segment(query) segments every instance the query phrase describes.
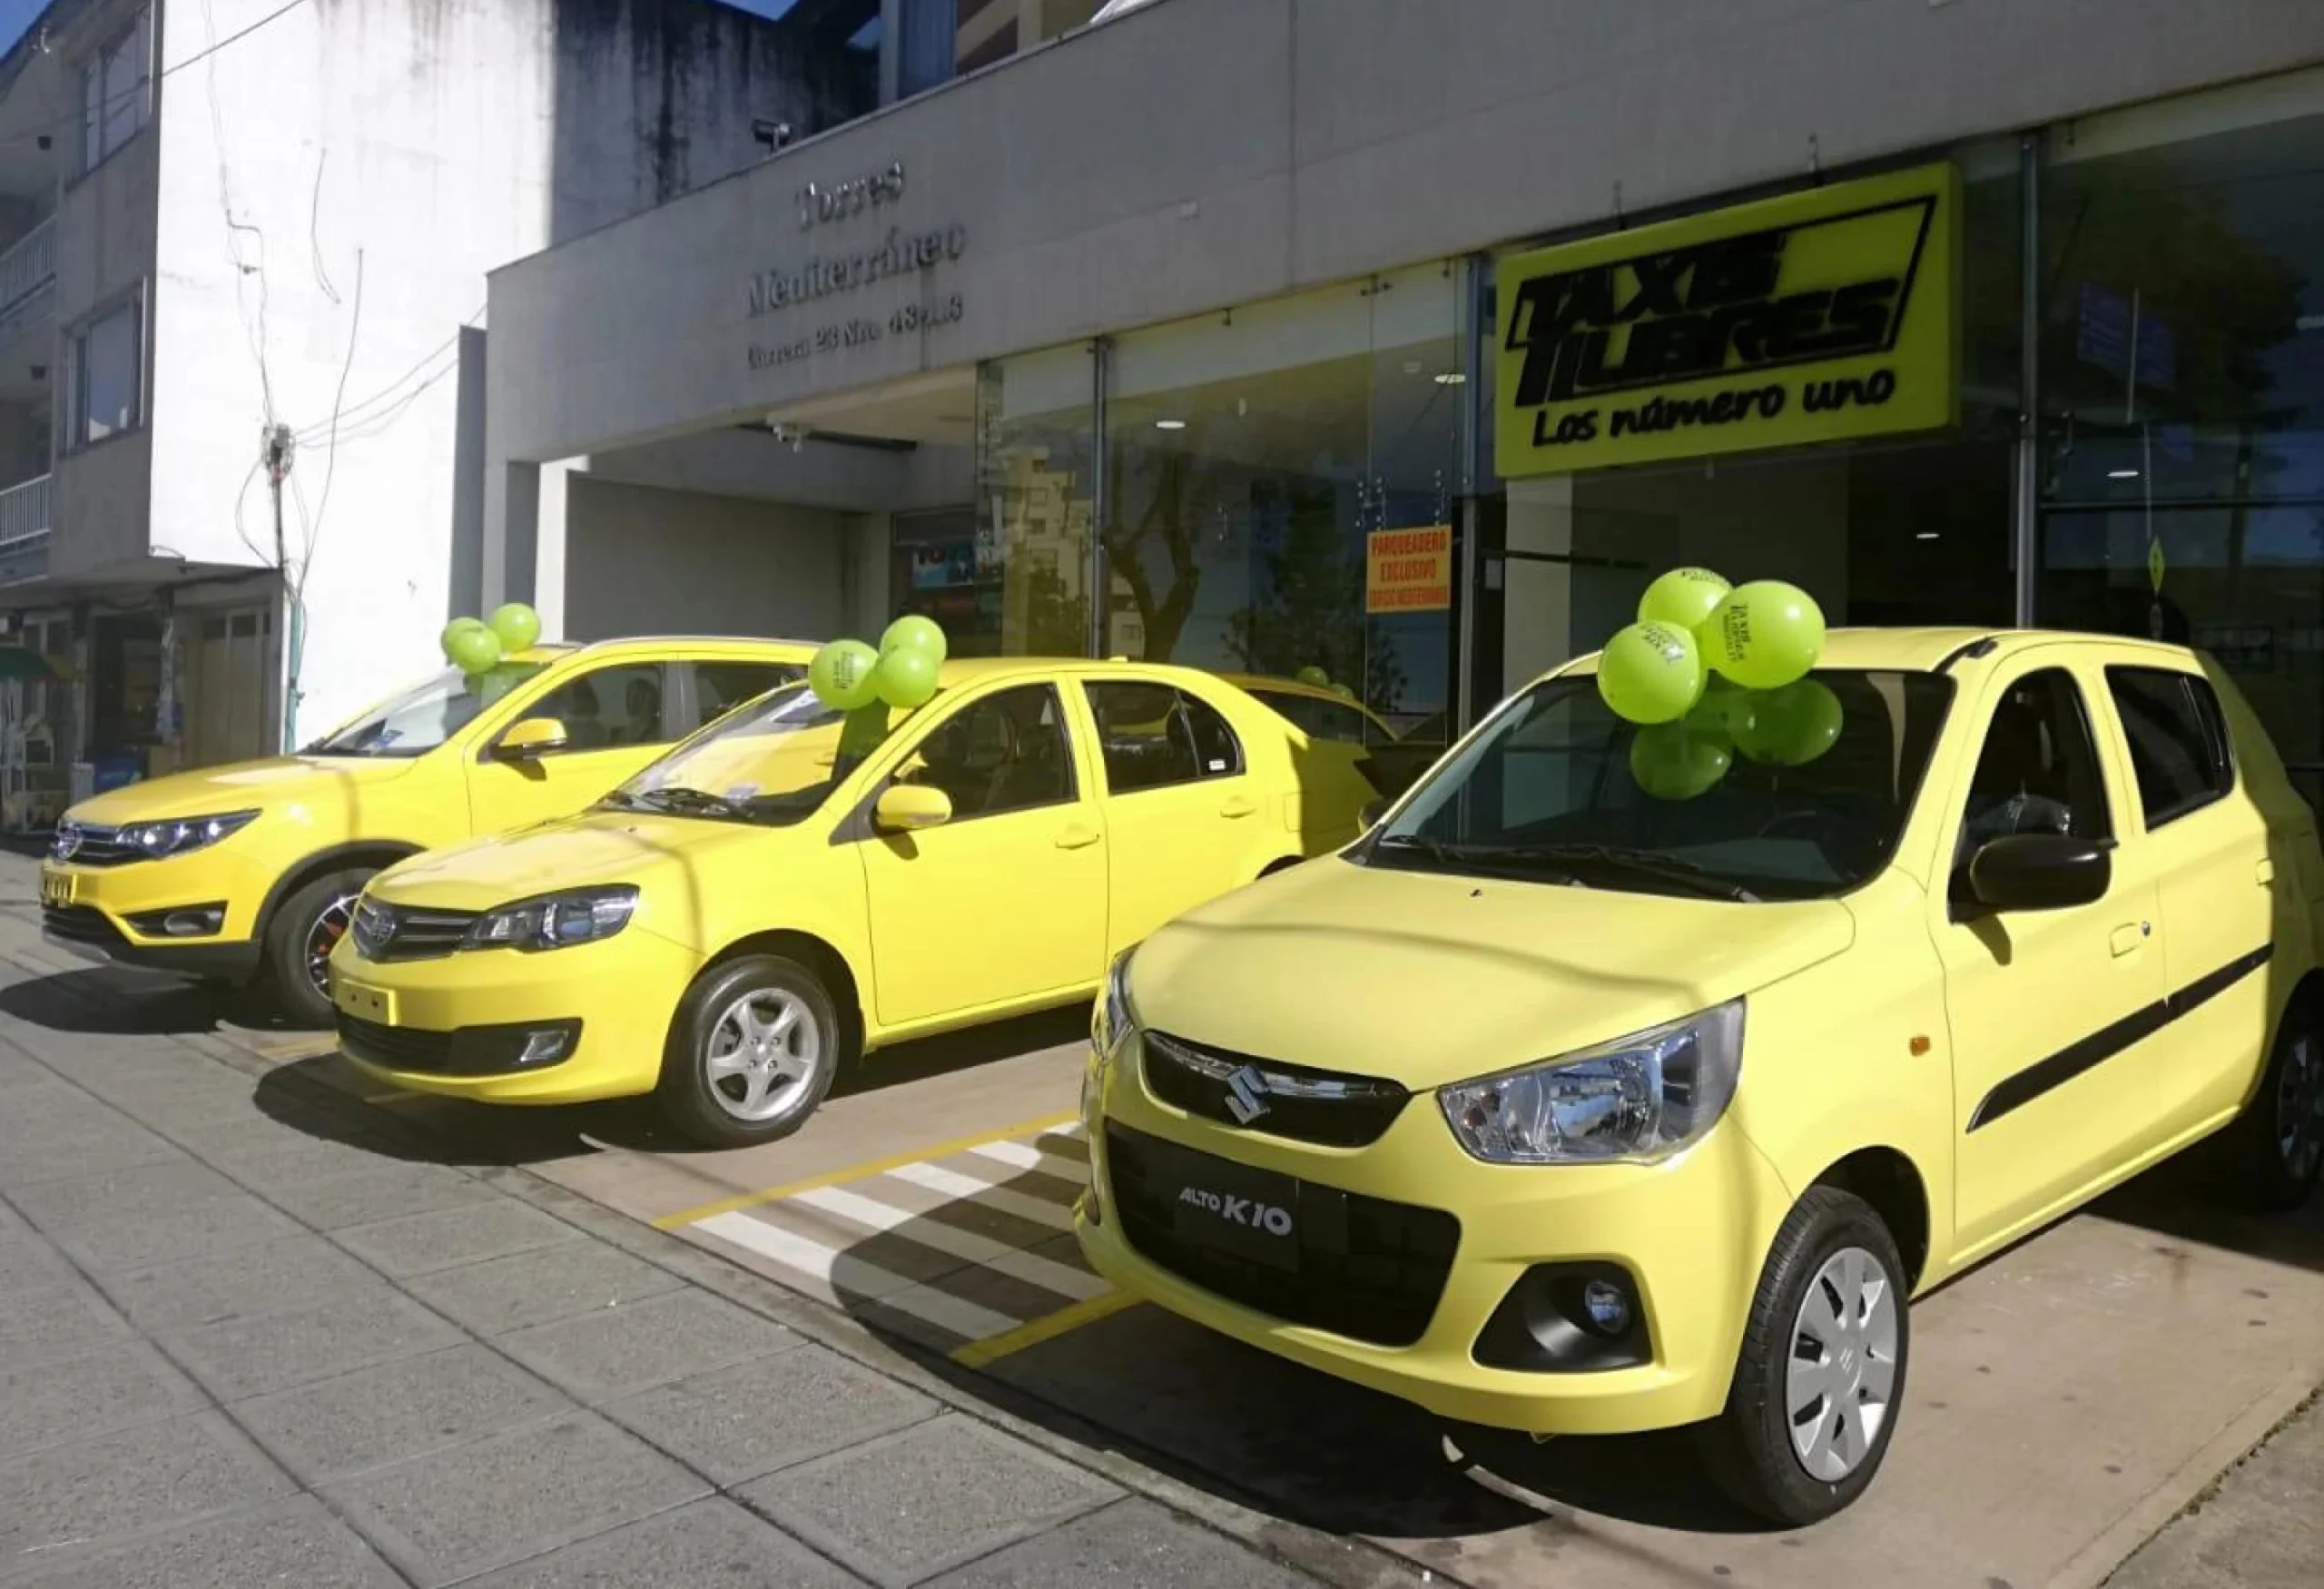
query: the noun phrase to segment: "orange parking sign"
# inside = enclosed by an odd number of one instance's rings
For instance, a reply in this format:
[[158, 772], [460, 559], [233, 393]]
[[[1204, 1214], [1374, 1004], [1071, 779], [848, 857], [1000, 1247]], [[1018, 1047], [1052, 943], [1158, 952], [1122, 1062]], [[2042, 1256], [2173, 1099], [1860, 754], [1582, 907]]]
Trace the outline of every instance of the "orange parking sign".
[[1373, 614], [1443, 610], [1451, 606], [1452, 557], [1452, 528], [1441, 525], [1373, 532], [1367, 538], [1366, 613]]

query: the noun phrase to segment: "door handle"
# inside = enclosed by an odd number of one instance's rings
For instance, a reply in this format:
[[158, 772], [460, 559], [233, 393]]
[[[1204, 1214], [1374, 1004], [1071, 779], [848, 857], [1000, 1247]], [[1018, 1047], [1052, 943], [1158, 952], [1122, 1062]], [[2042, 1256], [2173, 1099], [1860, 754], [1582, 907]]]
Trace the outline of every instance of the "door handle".
[[1255, 801], [1245, 795], [1237, 794], [1227, 798], [1220, 806], [1220, 814], [1230, 819], [1238, 819], [1255, 814], [1258, 807]]
[[2113, 930], [2111, 942], [2112, 952], [2116, 957], [2125, 956], [2136, 951], [2151, 934], [2151, 923], [2146, 922], [2121, 924]]
[[1055, 838], [1057, 847], [1068, 850], [1083, 848], [1098, 843], [1102, 836], [1098, 829], [1086, 824], [1075, 824], [1059, 830]]

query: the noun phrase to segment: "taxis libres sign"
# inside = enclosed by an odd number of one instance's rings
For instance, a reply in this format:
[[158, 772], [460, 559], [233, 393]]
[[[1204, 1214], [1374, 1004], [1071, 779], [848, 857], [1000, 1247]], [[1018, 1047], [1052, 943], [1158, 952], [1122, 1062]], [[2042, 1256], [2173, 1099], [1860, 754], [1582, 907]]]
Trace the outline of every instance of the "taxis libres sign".
[[1498, 268], [1497, 463], [1504, 477], [1537, 475], [1943, 427], [1955, 421], [1958, 387], [1955, 316], [1957, 175], [1948, 163], [1842, 183], [1508, 258]]

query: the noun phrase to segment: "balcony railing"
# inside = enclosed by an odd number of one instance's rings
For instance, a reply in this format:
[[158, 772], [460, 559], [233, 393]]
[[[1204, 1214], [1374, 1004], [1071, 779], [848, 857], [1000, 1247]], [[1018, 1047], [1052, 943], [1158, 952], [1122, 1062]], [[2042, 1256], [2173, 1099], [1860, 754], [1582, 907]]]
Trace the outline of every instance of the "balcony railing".
[[5, 315], [54, 281], [55, 258], [54, 217], [43, 220], [0, 254], [0, 315]]
[[10, 550], [37, 542], [47, 537], [51, 528], [50, 506], [51, 475], [44, 474], [34, 479], [0, 490], [0, 550]]

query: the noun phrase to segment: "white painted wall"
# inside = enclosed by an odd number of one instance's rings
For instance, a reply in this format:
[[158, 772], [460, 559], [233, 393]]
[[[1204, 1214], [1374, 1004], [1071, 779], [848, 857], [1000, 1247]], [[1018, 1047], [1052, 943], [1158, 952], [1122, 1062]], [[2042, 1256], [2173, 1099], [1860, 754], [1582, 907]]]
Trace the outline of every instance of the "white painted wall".
[[819, 640], [842, 632], [843, 570], [848, 516], [831, 511], [607, 481], [575, 470], [566, 475], [566, 570], [562, 602], [566, 637], [586, 640], [644, 633], [776, 636]]

